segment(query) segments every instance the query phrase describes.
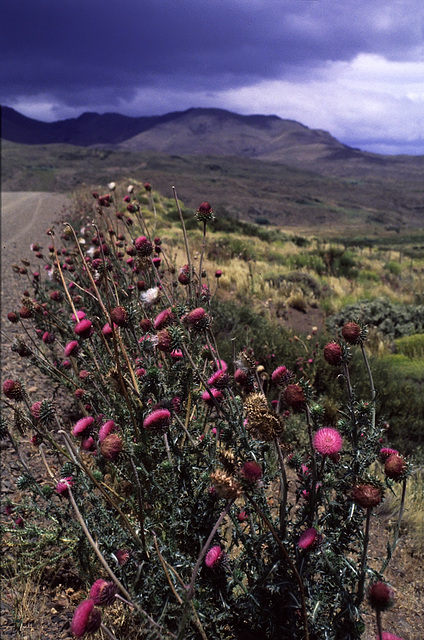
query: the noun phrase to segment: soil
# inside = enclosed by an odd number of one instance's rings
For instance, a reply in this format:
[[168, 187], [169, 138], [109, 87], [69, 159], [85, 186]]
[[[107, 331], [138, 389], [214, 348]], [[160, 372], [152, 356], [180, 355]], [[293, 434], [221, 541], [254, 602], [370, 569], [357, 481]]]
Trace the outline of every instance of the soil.
[[[38, 582], [21, 580], [9, 575], [3, 577], [1, 611], [2, 637], [6, 640], [17, 637], [23, 640], [56, 639], [70, 639], [70, 622], [76, 605], [87, 595], [69, 559], [49, 567]], [[5, 319], [8, 312], [16, 309], [23, 289], [22, 279], [13, 272], [11, 264], [20, 264], [22, 258], [34, 258], [29, 246], [33, 242], [48, 243], [44, 230], [65, 219], [65, 209], [70, 209], [70, 201], [64, 196], [47, 193], [9, 193], [2, 194], [2, 328], [6, 336], [11, 340], [17, 332], [17, 328]], [[400, 540], [385, 576], [397, 593], [395, 606], [383, 615], [383, 629], [399, 636], [405, 640], [424, 640], [424, 577], [423, 556], [416, 551], [406, 529], [401, 531]], [[31, 378], [31, 370], [27, 368], [24, 359], [21, 360], [10, 351], [10, 342], [2, 335], [2, 380], [12, 376], [25, 378], [27, 391], [34, 395], [43, 385], [38, 373], [36, 380]], [[3, 498], [19, 501], [20, 495], [16, 488], [15, 482], [21, 471], [13, 449], [7, 442], [2, 441], [2, 479], [1, 490]], [[370, 557], [376, 559], [385, 556], [390, 518], [383, 512], [372, 521]], [[322, 326], [322, 318], [316, 310], [304, 314], [292, 309], [284, 323], [300, 333], [308, 333], [313, 326]], [[24, 460], [31, 460], [30, 466], [37, 473], [42, 473], [42, 463], [36, 448], [28, 442], [21, 442], [20, 452]], [[367, 626], [363, 640], [374, 640], [376, 633], [374, 615], [367, 609], [365, 618]], [[11, 553], [3, 540], [2, 551], [4, 566]]]

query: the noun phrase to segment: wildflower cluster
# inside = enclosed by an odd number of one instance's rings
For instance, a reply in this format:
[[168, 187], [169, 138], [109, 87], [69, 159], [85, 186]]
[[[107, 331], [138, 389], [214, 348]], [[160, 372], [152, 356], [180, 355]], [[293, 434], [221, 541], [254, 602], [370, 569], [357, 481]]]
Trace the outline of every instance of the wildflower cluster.
[[[398, 451], [380, 446], [383, 430], [375, 418], [375, 391], [366, 359], [365, 369], [370, 378], [370, 397], [364, 401], [356, 397], [348, 369], [350, 349], [363, 349], [365, 331], [352, 321], [342, 329], [343, 341], [327, 343], [322, 357], [346, 381], [346, 407], [340, 418], [329, 422], [310, 383], [297, 377], [281, 362], [270, 374], [242, 344], [233, 363], [222, 360], [214, 333], [214, 300], [203, 264], [207, 223], [214, 221], [212, 206], [203, 201], [194, 216], [203, 224], [203, 244], [198, 267], [193, 264], [184, 227], [185, 264], [176, 264], [163, 239], [150, 232], [156, 222], [155, 195], [147, 182], [139, 195], [131, 184], [120, 201], [119, 186], [110, 182], [108, 194], [93, 193], [92, 213], [98, 221], [77, 233], [68, 225], [59, 240], [50, 230], [48, 255], [36, 244], [38, 259], [44, 262], [46, 278], [34, 273], [20, 309], [9, 311], [8, 319], [23, 329], [18, 354], [51, 380], [44, 397], [30, 397], [21, 380], [5, 379], [2, 388], [11, 417], [7, 429], [11, 440], [29, 433], [34, 445], [54, 452], [54, 462], [46, 463], [47, 479], [40, 482], [31, 477], [25, 483], [38, 509], [41, 504], [76, 538], [86, 540], [82, 563], [99, 576], [75, 611], [70, 630], [77, 638], [96, 631], [102, 623], [103, 609], [119, 599], [128, 605], [135, 621], [155, 636], [180, 638], [359, 639], [364, 629], [361, 610], [369, 584], [383, 585], [383, 573], [370, 568], [367, 559], [370, 518], [394, 482], [406, 482], [410, 464]], [[306, 447], [291, 441], [285, 426], [295, 416], [303, 425]], [[381, 614], [392, 592], [374, 585], [367, 596]], [[67, 392], [67, 402], [54, 400], [58, 386]], [[380, 465], [380, 475], [369, 472], [377, 458]], [[395, 551], [396, 539], [389, 543], [388, 557]]]

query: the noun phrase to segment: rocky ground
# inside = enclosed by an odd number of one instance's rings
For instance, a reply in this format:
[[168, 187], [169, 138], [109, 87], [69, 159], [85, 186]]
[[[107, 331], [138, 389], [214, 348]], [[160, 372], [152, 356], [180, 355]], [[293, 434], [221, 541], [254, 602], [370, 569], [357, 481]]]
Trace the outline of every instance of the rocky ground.
[[[37, 374], [36, 380], [24, 362], [10, 351], [10, 340], [17, 331], [14, 325], [5, 320], [7, 313], [18, 308], [23, 285], [11, 268], [11, 264], [20, 264], [22, 258], [34, 258], [29, 246], [32, 242], [49, 243], [44, 231], [55, 223], [59, 229], [61, 221], [66, 219], [65, 211], [69, 210], [70, 202], [66, 197], [47, 193], [3, 193], [2, 198], [2, 337], [1, 341], [2, 357], [2, 380], [11, 377], [25, 378], [27, 390], [31, 393], [41, 390], [43, 383]], [[53, 639], [70, 639], [69, 625], [75, 606], [86, 595], [70, 561], [66, 560], [49, 567], [38, 579], [20, 579], [10, 574], [12, 552], [3, 540], [2, 546], [3, 565], [9, 569], [3, 577], [1, 611], [2, 637], [6, 639], [17, 638], [24, 640]], [[423, 556], [416, 549], [405, 529], [385, 577], [397, 592], [397, 602], [393, 609], [384, 615], [384, 628], [406, 640], [424, 640], [424, 577]], [[5, 499], [20, 500], [20, 494], [16, 489], [15, 480], [22, 473], [11, 445], [2, 442], [2, 494]], [[384, 556], [391, 516], [383, 512], [372, 523], [370, 556], [375, 559]], [[41, 473], [42, 464], [36, 449], [28, 442], [22, 442], [20, 451], [23, 458], [31, 462], [30, 467]], [[373, 615], [367, 611], [367, 629], [363, 640], [373, 640], [376, 634]], [[307, 330], [318, 322], [318, 317], [306, 317], [300, 314]], [[296, 312], [292, 312], [293, 321], [299, 322]]]

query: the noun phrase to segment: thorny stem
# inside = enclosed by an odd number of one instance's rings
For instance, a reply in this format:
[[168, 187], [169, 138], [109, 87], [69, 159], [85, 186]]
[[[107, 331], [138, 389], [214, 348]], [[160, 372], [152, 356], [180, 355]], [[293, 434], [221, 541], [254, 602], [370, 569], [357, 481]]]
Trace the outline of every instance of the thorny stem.
[[279, 462], [281, 477], [280, 481], [281, 483], [281, 490], [282, 494], [280, 504], [280, 535], [283, 539], [285, 537], [286, 521], [287, 496], [288, 490], [288, 485], [287, 476], [285, 468], [284, 461], [280, 445], [276, 436], [274, 436], [274, 442]]
[[203, 230], [202, 245], [202, 249], [199, 262], [199, 284], [198, 297], [200, 301], [200, 299], [202, 288], [202, 269], [203, 259], [205, 251], [206, 245], [206, 229], [207, 225], [206, 221], [203, 221]]
[[304, 640], [309, 640], [309, 634], [307, 613], [305, 593], [302, 580], [287, 550], [270, 521], [253, 499], [252, 497], [247, 494], [247, 498], [260, 518], [262, 519], [273, 536], [279, 547], [285, 560], [289, 566], [298, 585], [300, 594], [302, 615], [304, 630]]
[[187, 234], [183, 218], [176, 191], [175, 186], [173, 186], [172, 189], [177, 208], [177, 209], [182, 227], [183, 234], [186, 252], [189, 269], [189, 290], [190, 298], [192, 298], [192, 284], [193, 270], [189, 250]]
[[195, 581], [201, 565], [203, 559], [218, 529], [225, 517], [228, 513], [236, 498], [231, 498], [233, 499], [229, 500], [225, 508], [219, 517], [212, 530], [208, 538], [201, 551], [195, 566], [193, 570], [191, 580], [189, 586], [188, 586], [186, 595], [187, 601], [191, 600], [194, 594], [194, 589]]
[[144, 552], [147, 558], [148, 556], [146, 549], [146, 544], [144, 530], [144, 510], [143, 505], [142, 492], [137, 470], [133, 459], [130, 455], [130, 462], [133, 472], [137, 489], [137, 495], [139, 511], [140, 536], [142, 543]]
[[136, 603], [132, 602], [131, 596], [125, 588], [112, 570], [99, 549], [98, 546], [92, 537], [75, 501], [71, 488], [68, 485], [68, 495], [74, 510], [77, 519], [81, 526], [86, 537], [93, 549], [103, 567], [131, 606], [135, 607], [144, 617], [148, 619], [150, 623], [159, 629], [175, 638], [174, 634], [167, 631], [157, 623]]
[[363, 342], [360, 343], [360, 344], [363, 357], [368, 374], [371, 392], [372, 414], [372, 428], [375, 429], [376, 411], [375, 403], [376, 391], [374, 385], [372, 373], [369, 364], [365, 349]]
[[306, 417], [308, 432], [309, 442], [311, 455], [312, 465], [312, 475], [311, 494], [309, 504], [309, 511], [308, 520], [309, 526], [312, 526], [313, 522], [315, 506], [316, 496], [317, 470], [317, 465], [315, 451], [313, 444], [312, 426], [310, 412], [307, 403], [305, 409], [306, 413]]
[[364, 587], [366, 572], [366, 563], [369, 538], [370, 525], [371, 515], [372, 508], [368, 507], [367, 510], [365, 530], [363, 543], [363, 547], [360, 568], [360, 577], [358, 586], [357, 605], [359, 605], [362, 601], [364, 593]]
[[406, 489], [407, 485], [407, 481], [406, 477], [403, 481], [401, 500], [400, 508], [396, 527], [392, 544], [388, 548], [388, 554], [381, 568], [380, 573], [384, 572], [388, 565], [397, 545], [399, 534], [400, 527], [403, 516], [405, 505]]
[[83, 469], [84, 472], [89, 476], [91, 480], [99, 490], [110, 505], [117, 511], [124, 522], [127, 528], [139, 545], [143, 548], [143, 544], [126, 516], [119, 507], [112, 499], [102, 485], [95, 478], [90, 470], [86, 466], [80, 458], [79, 460], [67, 433], [61, 429], [57, 432], [63, 436], [66, 446], [76, 465]]

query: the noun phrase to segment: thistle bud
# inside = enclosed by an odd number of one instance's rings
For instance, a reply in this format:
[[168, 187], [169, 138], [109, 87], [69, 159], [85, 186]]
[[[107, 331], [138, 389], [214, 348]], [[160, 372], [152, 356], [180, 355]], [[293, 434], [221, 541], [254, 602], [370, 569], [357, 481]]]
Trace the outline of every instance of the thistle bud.
[[21, 382], [17, 380], [8, 379], [4, 381], [3, 386], [3, 391], [4, 395], [8, 398], [16, 401], [20, 401], [24, 399], [24, 388]]
[[120, 327], [127, 327], [129, 323], [128, 313], [124, 307], [118, 306], [111, 310], [110, 314], [112, 322], [116, 325]]
[[352, 345], [358, 344], [360, 342], [361, 332], [361, 327], [355, 322], [347, 322], [342, 328], [341, 332], [343, 337], [346, 342]]
[[386, 610], [391, 607], [394, 601], [394, 592], [392, 588], [387, 584], [381, 581], [378, 581], [371, 585], [368, 591], [368, 600], [372, 608], [378, 611], [382, 611]]
[[123, 447], [122, 439], [118, 435], [114, 433], [109, 433], [102, 441], [100, 445], [100, 451], [103, 457], [109, 460], [114, 460], [117, 458]]
[[335, 366], [341, 364], [343, 356], [341, 348], [339, 344], [335, 342], [329, 342], [324, 348], [323, 354], [325, 359], [328, 364]]
[[382, 489], [370, 484], [362, 483], [354, 486], [352, 492], [352, 498], [356, 504], [364, 508], [372, 508], [378, 506], [383, 500], [383, 493]]
[[397, 454], [392, 454], [386, 459], [384, 470], [387, 477], [394, 480], [399, 480], [404, 478], [407, 470], [407, 463], [405, 459], [401, 456]]
[[284, 393], [284, 397], [286, 404], [296, 410], [302, 409], [306, 401], [305, 396], [303, 390], [301, 386], [297, 384], [291, 384], [286, 387]]

